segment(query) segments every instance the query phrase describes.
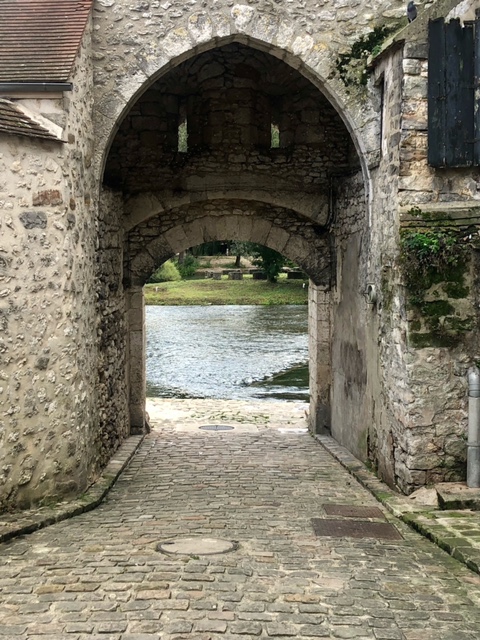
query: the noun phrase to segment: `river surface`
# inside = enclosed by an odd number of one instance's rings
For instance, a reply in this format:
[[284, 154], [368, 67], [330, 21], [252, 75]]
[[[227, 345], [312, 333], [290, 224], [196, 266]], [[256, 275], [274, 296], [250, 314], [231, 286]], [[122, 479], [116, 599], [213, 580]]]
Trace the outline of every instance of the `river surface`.
[[147, 343], [147, 395], [151, 397], [178, 398], [258, 399], [287, 399], [308, 401], [308, 348], [307, 305], [263, 306], [146, 306]]

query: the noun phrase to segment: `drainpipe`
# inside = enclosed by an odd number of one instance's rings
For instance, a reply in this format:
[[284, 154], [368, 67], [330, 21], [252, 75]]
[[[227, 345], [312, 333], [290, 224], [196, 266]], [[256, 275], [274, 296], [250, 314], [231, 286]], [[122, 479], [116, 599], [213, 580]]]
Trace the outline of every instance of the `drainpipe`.
[[57, 92], [73, 91], [73, 84], [69, 82], [0, 82], [0, 93], [11, 92], [18, 93], [25, 92], [34, 93]]
[[468, 417], [468, 433], [467, 456], [467, 487], [472, 488], [480, 488], [480, 370], [475, 365], [468, 370], [468, 388], [469, 392]]

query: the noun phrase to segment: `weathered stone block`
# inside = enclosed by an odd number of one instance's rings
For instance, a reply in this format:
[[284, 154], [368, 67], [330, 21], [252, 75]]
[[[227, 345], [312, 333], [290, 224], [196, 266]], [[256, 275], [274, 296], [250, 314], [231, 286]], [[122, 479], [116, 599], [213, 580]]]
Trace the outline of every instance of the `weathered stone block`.
[[45, 229], [47, 226], [47, 213], [40, 211], [24, 211], [18, 216], [23, 225], [26, 229], [30, 229], [34, 228]]
[[33, 206], [53, 206], [60, 205], [64, 202], [61, 194], [59, 190], [55, 189], [47, 189], [49, 190], [40, 191], [33, 195], [32, 202]]

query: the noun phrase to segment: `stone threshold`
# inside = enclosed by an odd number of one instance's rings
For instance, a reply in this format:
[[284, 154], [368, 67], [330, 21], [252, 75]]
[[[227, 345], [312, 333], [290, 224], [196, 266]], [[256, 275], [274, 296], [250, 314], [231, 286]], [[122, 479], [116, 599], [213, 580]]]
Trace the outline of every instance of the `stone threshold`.
[[[444, 510], [441, 495], [452, 488], [440, 485], [435, 487], [442, 509], [413, 503], [407, 496], [397, 493], [380, 480], [346, 449], [329, 436], [317, 435], [316, 440], [365, 488], [395, 516], [459, 561], [475, 573], [480, 574], [480, 511], [472, 510], [472, 501], [480, 506], [480, 490], [459, 490], [460, 483], [455, 483], [457, 496], [461, 492], [464, 499], [463, 505], [469, 505], [467, 510], [463, 510], [457, 506], [457, 510]], [[467, 502], [467, 492], [470, 497]]]
[[119, 448], [98, 479], [79, 497], [71, 501], [58, 503], [50, 506], [46, 506], [21, 512], [9, 513], [0, 515], [0, 542], [5, 542], [15, 537], [33, 532], [72, 517], [92, 510], [99, 505], [113, 486], [119, 476], [128, 464], [142, 442], [145, 435], [130, 436]]

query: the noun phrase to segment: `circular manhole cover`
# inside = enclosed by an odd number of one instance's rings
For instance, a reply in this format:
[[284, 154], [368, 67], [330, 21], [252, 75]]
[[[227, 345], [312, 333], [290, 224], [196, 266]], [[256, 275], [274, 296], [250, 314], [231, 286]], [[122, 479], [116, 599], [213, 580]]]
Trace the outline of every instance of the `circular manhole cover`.
[[230, 541], [222, 539], [208, 538], [179, 538], [172, 540], [163, 542], [158, 544], [156, 550], [169, 555], [206, 555], [223, 554], [237, 549], [239, 544], [234, 541]]
[[212, 431], [227, 431], [232, 430], [235, 428], [233, 426], [225, 425], [204, 425], [199, 427], [199, 429], [203, 430]]

